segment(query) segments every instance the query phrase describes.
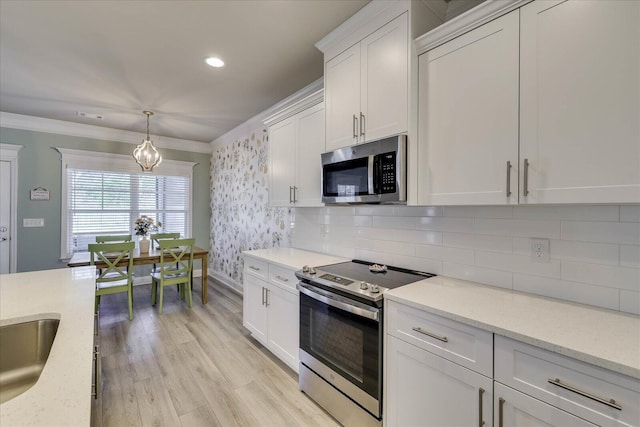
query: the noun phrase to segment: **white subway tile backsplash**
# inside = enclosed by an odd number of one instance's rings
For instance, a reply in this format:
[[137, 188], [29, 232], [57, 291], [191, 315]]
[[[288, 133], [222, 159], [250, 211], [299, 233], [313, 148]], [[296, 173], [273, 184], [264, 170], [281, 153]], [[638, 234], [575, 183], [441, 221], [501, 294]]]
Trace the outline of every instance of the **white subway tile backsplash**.
[[448, 217], [469, 218], [513, 218], [513, 207], [509, 206], [448, 206], [443, 208], [444, 210], [444, 216]]
[[548, 262], [533, 262], [530, 256], [490, 252], [483, 252], [477, 251], [475, 255], [475, 264], [482, 267], [486, 267], [499, 270], [533, 274], [550, 277], [560, 278], [560, 261], [552, 259]]
[[448, 247], [428, 245], [415, 245], [415, 256], [421, 258], [426, 258], [434, 260], [458, 262], [468, 264], [473, 264], [474, 260], [474, 253], [472, 250]]
[[610, 288], [549, 278], [520, 274], [514, 274], [514, 290], [550, 297], [597, 306], [615, 310], [619, 310], [619, 290]]
[[624, 290], [620, 290], [620, 311], [631, 313], [636, 315], [640, 315], [640, 292], [635, 292]]
[[474, 266], [447, 262], [443, 262], [443, 269], [442, 274], [447, 276], [464, 280], [472, 281], [489, 285], [509, 289], [513, 289], [513, 273]]
[[515, 219], [481, 219], [475, 218], [474, 231], [481, 234], [501, 235], [546, 238], [560, 238], [560, 221], [556, 220], [537, 220]]
[[640, 269], [634, 268], [601, 265], [566, 261], [562, 261], [562, 270], [561, 279], [598, 285], [607, 287], [623, 289], [640, 292]]
[[506, 236], [497, 236], [463, 233], [459, 233], [443, 232], [443, 246], [477, 249], [489, 251], [508, 252], [512, 252], [513, 248], [513, 238]]
[[627, 267], [640, 268], [640, 246], [622, 245], [620, 247], [620, 265]]
[[640, 223], [600, 222], [562, 221], [561, 240], [567, 240], [621, 244], [640, 245]]
[[399, 216], [404, 217], [408, 216], [419, 217], [425, 217], [442, 216], [443, 208], [441, 207], [434, 207], [412, 206], [395, 206], [394, 209], [394, 216]]
[[515, 206], [513, 213], [514, 218], [529, 219], [546, 219], [569, 220], [600, 221], [617, 221], [619, 217], [619, 207], [614, 205], [592, 206]]
[[[601, 264], [618, 265], [619, 257], [619, 245], [596, 243], [555, 240], [550, 240], [550, 257], [553, 259], [568, 260]], [[513, 252], [522, 255], [530, 255], [531, 251], [531, 239], [518, 237], [513, 239]]]
[[417, 228], [420, 229], [439, 231], [473, 232], [474, 228], [474, 220], [470, 218], [454, 218], [432, 217], [422, 217], [418, 219]]
[[[640, 310], [640, 205], [557, 206], [433, 207], [409, 206], [367, 206], [296, 208], [296, 226], [292, 231], [292, 247], [335, 254], [349, 258], [357, 258], [435, 273], [470, 281], [634, 313]], [[550, 238], [550, 263], [534, 263], [530, 255], [530, 238]]]
[[355, 238], [355, 249], [361, 249], [394, 254], [411, 256], [415, 255], [415, 245], [408, 243], [396, 241], [367, 239], [361, 238]]
[[640, 222], [640, 205], [624, 205], [620, 207], [620, 221], [627, 222]]
[[373, 226], [379, 228], [407, 229], [412, 229], [412, 230], [417, 228], [417, 217], [405, 217], [383, 216], [373, 216]]

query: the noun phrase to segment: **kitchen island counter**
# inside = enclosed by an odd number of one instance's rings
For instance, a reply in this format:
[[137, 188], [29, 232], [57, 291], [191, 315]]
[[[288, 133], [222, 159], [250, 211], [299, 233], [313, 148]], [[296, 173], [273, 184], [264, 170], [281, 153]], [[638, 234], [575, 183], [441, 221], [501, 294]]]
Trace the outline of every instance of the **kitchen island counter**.
[[635, 315], [497, 288], [442, 276], [438, 276], [391, 290], [385, 294], [385, 299], [391, 300], [526, 343], [635, 378], [640, 380], [640, 317]]
[[94, 328], [95, 267], [82, 267], [0, 275], [0, 326], [47, 318], [59, 319], [60, 323], [47, 361], [37, 383], [22, 394], [0, 405], [0, 425], [4, 427], [21, 426], [89, 426], [91, 418], [92, 369]]

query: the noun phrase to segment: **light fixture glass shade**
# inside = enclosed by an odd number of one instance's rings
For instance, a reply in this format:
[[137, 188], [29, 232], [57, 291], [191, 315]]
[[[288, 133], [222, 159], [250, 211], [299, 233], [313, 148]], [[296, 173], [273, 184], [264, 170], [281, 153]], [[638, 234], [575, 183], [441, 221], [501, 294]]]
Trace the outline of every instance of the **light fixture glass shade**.
[[147, 115], [147, 135], [143, 142], [134, 149], [133, 156], [136, 161], [141, 167], [144, 172], [151, 172], [155, 166], [157, 166], [162, 162], [162, 158], [160, 154], [153, 144], [149, 134], [149, 117], [154, 113], [150, 111], [143, 111], [143, 113]]
[[155, 166], [157, 166], [162, 162], [162, 157], [149, 138], [146, 138], [142, 143], [135, 148], [133, 152], [133, 156], [136, 161], [141, 167], [144, 172], [151, 172]]

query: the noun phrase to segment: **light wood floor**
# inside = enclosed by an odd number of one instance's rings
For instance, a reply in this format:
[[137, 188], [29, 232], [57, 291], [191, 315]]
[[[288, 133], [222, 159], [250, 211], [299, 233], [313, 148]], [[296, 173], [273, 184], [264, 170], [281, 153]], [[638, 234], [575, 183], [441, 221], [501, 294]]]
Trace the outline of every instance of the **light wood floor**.
[[164, 313], [160, 316], [151, 304], [150, 285], [134, 287], [134, 321], [128, 321], [125, 294], [103, 295], [100, 310], [100, 341], [102, 368], [101, 399], [95, 404], [92, 425], [97, 426], [179, 426], [186, 427], [209, 426], [336, 426], [337, 422], [299, 391], [296, 374], [251, 337], [242, 325], [242, 297], [209, 278], [209, 303], [203, 306], [200, 298], [201, 280], [195, 279], [192, 310], [179, 298], [174, 286], [165, 289]]

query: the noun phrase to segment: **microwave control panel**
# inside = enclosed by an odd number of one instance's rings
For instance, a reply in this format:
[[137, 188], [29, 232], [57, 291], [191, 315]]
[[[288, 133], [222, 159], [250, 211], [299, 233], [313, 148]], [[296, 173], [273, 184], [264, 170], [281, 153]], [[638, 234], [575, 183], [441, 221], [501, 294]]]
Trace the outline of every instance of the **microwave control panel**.
[[381, 181], [381, 193], [392, 193], [396, 192], [396, 152], [391, 152], [380, 155]]

